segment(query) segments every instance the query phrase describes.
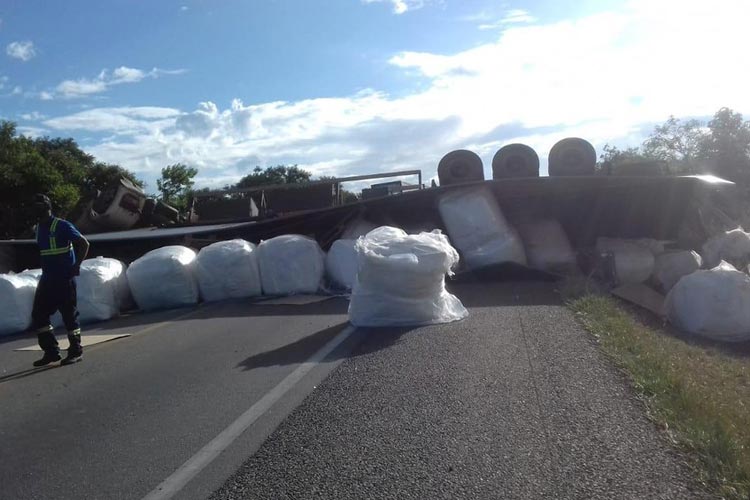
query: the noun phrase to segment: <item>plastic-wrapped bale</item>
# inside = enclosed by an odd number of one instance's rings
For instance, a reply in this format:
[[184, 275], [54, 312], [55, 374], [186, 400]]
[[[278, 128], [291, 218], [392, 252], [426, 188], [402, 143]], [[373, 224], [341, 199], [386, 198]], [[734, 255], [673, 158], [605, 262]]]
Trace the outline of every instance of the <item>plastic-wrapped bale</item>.
[[196, 251], [183, 246], [166, 246], [149, 252], [142, 257], [133, 262], [127, 270], [127, 276], [132, 294], [139, 308], [143, 310], [149, 310], [178, 307], [197, 304], [199, 295], [197, 283], [194, 274], [194, 267], [196, 256]]
[[93, 259], [89, 259], [82, 262], [80, 275], [77, 280], [77, 294], [79, 318], [82, 323], [108, 320], [118, 315], [122, 309], [126, 308], [130, 300], [130, 292], [126, 272], [126, 266], [121, 261], [110, 258], [98, 257]]
[[654, 269], [655, 259], [653, 251], [647, 246], [636, 240], [625, 240], [601, 237], [597, 239], [596, 248], [597, 252], [602, 253], [608, 253], [614, 255], [615, 271], [618, 282], [623, 284], [628, 283], [641, 283], [649, 279]]
[[577, 269], [576, 257], [569, 240], [560, 223], [553, 219], [541, 219], [520, 223], [517, 227], [524, 245], [528, 263], [532, 267], [546, 271], [561, 272], [571, 272]]
[[367, 327], [416, 325], [452, 322], [465, 318], [468, 312], [457, 297], [447, 292], [445, 288], [445, 276], [458, 263], [459, 255], [449, 242], [447, 237], [438, 230], [410, 235], [399, 229], [385, 226], [374, 230], [357, 240], [355, 246], [359, 263], [359, 269], [349, 305], [349, 318], [352, 325]]
[[670, 290], [683, 276], [688, 275], [700, 269], [702, 262], [700, 255], [693, 251], [676, 251], [662, 254], [656, 258], [653, 274], [653, 280], [660, 289], [666, 292]]
[[196, 275], [201, 295], [204, 301], [215, 301], [233, 298], [240, 298], [257, 296], [262, 294], [260, 274], [256, 246], [249, 242], [241, 239], [231, 240], [214, 243], [201, 249], [197, 256], [195, 264]]
[[258, 246], [258, 252], [261, 280], [264, 294], [272, 295], [313, 294], [319, 290], [325, 271], [325, 254], [315, 240], [301, 235], [283, 235], [260, 242]]
[[459, 251], [468, 267], [474, 269], [493, 264], [512, 262], [526, 265], [527, 261], [522, 241], [515, 228], [508, 223], [492, 193], [485, 187], [478, 188], [458, 189], [441, 196], [438, 205], [440, 214], [451, 241]]
[[737, 342], [750, 340], [750, 276], [737, 270], [725, 261], [718, 266], [709, 270], [697, 271], [680, 279], [667, 296], [665, 306], [668, 318], [675, 326], [688, 332], [715, 340]]
[[702, 247], [703, 257], [705, 263], [707, 267], [712, 268], [718, 265], [722, 261], [726, 261], [738, 267], [745, 267], [750, 261], [750, 233], [744, 232], [740, 227], [733, 230], [715, 235], [707, 240]]
[[348, 290], [352, 289], [357, 277], [358, 266], [357, 257], [357, 252], [355, 248], [355, 240], [349, 239], [340, 239], [333, 243], [326, 256], [326, 272], [329, 279], [334, 287]]
[[31, 276], [20, 274], [0, 274], [0, 336], [26, 331], [31, 326], [31, 316], [36, 288], [38, 281]]

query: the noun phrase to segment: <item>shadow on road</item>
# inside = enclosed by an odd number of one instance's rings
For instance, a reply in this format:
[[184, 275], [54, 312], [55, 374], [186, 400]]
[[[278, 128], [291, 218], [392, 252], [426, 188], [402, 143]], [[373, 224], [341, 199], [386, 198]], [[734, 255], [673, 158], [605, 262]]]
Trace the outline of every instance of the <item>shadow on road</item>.
[[[251, 370], [256, 368], [304, 363], [327, 342], [332, 339], [346, 327], [349, 323], [342, 323], [305, 337], [299, 340], [276, 349], [253, 355], [238, 364], [237, 367], [246, 370]], [[327, 359], [340, 359], [364, 355], [386, 349], [398, 343], [401, 337], [408, 332], [416, 329], [418, 327], [403, 327], [401, 328], [358, 328], [347, 341], [329, 355]]]

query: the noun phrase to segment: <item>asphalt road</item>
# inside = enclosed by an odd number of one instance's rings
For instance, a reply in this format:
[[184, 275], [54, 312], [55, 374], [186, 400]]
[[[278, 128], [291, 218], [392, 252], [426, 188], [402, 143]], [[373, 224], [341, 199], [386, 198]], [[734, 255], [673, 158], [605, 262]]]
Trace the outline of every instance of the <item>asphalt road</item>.
[[[142, 498], [347, 325], [346, 300], [334, 298], [325, 302], [303, 306], [259, 306], [240, 301], [202, 306], [196, 309], [140, 314], [118, 319], [95, 328], [84, 329], [84, 334], [133, 333], [131, 337], [87, 348], [82, 363], [40, 371], [27, 370], [42, 353], [12, 351], [35, 342], [30, 336], [0, 342], [0, 499], [137, 499]], [[311, 371], [299, 384], [192, 481], [176, 498], [206, 498], [226, 480], [287, 414], [334, 366], [341, 355]]]
[[[458, 323], [420, 328], [359, 330], [312, 371], [180, 491], [176, 498], [696, 498], [701, 495], [679, 455], [671, 451], [631, 393], [623, 376], [608, 363], [553, 293], [551, 284], [515, 284], [458, 285], [455, 290], [470, 309], [470, 318]], [[11, 352], [14, 348], [34, 342], [29, 338], [0, 342], [0, 498], [142, 498], [346, 327], [346, 301], [334, 299], [305, 306], [260, 306], [237, 302], [123, 317], [88, 333], [133, 333], [132, 337], [88, 349], [83, 364], [40, 371], [27, 371], [38, 353]]]
[[670, 450], [629, 389], [623, 375], [613, 368], [546, 284], [463, 285], [455, 288], [472, 315], [464, 322], [419, 328], [372, 330], [344, 363], [293, 413], [212, 499], [389, 498], [427, 498], [516, 499], [562, 498], [683, 499], [704, 497], [680, 455]]

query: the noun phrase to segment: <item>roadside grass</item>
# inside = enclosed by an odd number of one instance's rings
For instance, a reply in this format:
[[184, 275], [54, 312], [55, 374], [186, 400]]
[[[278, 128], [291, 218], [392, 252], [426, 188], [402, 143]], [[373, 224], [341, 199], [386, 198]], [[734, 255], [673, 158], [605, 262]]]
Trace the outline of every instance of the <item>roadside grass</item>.
[[664, 430], [671, 441], [694, 458], [694, 465], [701, 482], [714, 492], [728, 499], [750, 499], [750, 353], [733, 354], [728, 346], [696, 345], [664, 328], [646, 324], [614, 298], [588, 293], [580, 297], [568, 299], [567, 303], [587, 330], [597, 339], [603, 350], [629, 376], [636, 391], [645, 403], [650, 417]]

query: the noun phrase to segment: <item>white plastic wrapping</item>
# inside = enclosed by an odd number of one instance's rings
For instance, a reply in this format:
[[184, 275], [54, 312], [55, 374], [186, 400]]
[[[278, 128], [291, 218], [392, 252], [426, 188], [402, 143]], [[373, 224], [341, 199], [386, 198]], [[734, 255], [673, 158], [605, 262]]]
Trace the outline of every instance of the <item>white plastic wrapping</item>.
[[261, 242], [258, 246], [258, 252], [263, 294], [272, 295], [311, 294], [317, 292], [321, 285], [325, 270], [325, 255], [316, 241], [310, 238], [299, 235], [283, 235]]
[[460, 252], [467, 266], [474, 269], [493, 264], [512, 262], [526, 265], [527, 261], [522, 241], [517, 232], [507, 221], [491, 192], [485, 187], [452, 190], [441, 196], [438, 204], [441, 217], [451, 241]]
[[641, 240], [626, 240], [610, 238], [597, 238], [596, 248], [599, 253], [609, 253], [613, 254], [615, 262], [615, 270], [618, 282], [623, 284], [630, 283], [641, 283], [649, 279], [653, 271], [655, 262], [654, 254], [649, 247], [640, 243]]
[[523, 222], [517, 226], [523, 242], [529, 266], [546, 271], [568, 272], [577, 269], [576, 256], [568, 238], [559, 222], [553, 218]]
[[665, 306], [668, 318], [674, 325], [688, 332], [716, 340], [734, 342], [750, 340], [750, 276], [738, 271], [728, 263], [723, 262], [718, 266], [709, 270], [704, 270], [682, 277], [667, 295]]
[[333, 243], [326, 256], [326, 272], [329, 279], [335, 287], [345, 289], [351, 290], [356, 280], [358, 267], [357, 256], [357, 252], [355, 248], [355, 240], [349, 239], [340, 239]]
[[204, 301], [215, 301], [233, 298], [239, 298], [257, 296], [262, 293], [258, 256], [255, 245], [242, 239], [217, 242], [203, 248], [198, 253], [195, 264], [196, 275], [201, 295]]
[[707, 267], [712, 268], [718, 265], [722, 260], [731, 263], [736, 266], [743, 267], [750, 263], [750, 233], [744, 232], [740, 227], [733, 230], [715, 235], [707, 240], [702, 248], [704, 261]]
[[37, 282], [32, 276], [20, 274], [0, 274], [0, 336], [26, 331], [31, 325], [31, 316]]
[[143, 310], [149, 310], [193, 305], [198, 302], [198, 286], [194, 274], [194, 267], [196, 256], [195, 251], [183, 246], [166, 246], [149, 252], [142, 257], [133, 262], [127, 270], [127, 276], [132, 294], [139, 308]]
[[358, 261], [358, 272], [349, 307], [349, 318], [352, 325], [368, 327], [417, 325], [452, 322], [464, 318], [469, 314], [458, 298], [445, 290], [445, 276], [459, 261], [458, 253], [440, 231], [424, 232], [417, 235], [408, 235], [400, 229], [385, 226], [376, 229], [358, 239], [355, 245]]
[[93, 259], [83, 260], [80, 275], [77, 279], [77, 296], [79, 319], [82, 323], [107, 320], [118, 315], [122, 309], [127, 307], [130, 301], [130, 294], [125, 265], [117, 259], [98, 257]]
[[676, 251], [662, 254], [656, 258], [653, 274], [653, 280], [660, 289], [664, 291], [668, 291], [678, 282], [681, 277], [692, 273], [700, 269], [702, 262], [700, 255], [693, 251]]

